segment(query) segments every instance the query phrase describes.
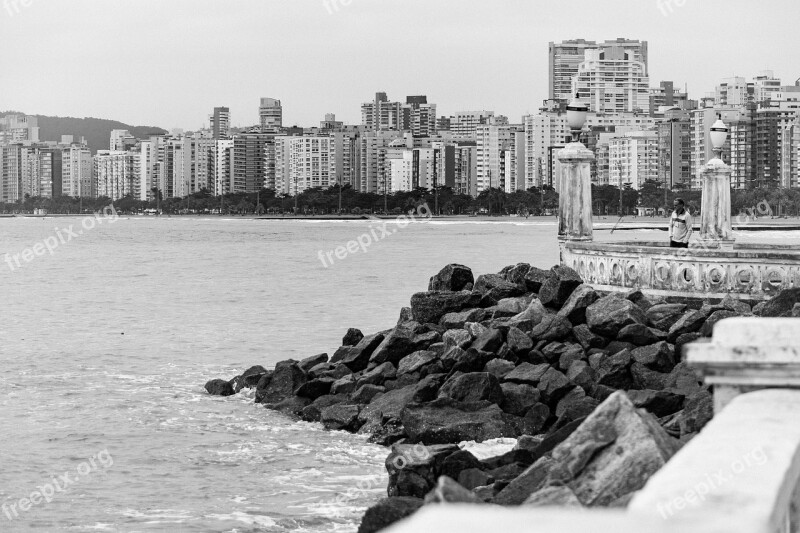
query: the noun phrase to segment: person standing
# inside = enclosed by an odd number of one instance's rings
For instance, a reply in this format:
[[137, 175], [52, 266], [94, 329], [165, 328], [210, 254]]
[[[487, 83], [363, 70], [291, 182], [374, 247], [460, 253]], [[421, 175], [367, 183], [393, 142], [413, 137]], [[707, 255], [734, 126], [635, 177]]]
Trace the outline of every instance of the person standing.
[[692, 226], [693, 222], [690, 214], [686, 209], [684, 200], [677, 198], [674, 202], [674, 210], [671, 216], [669, 228], [670, 242], [670, 247], [677, 248], [688, 248], [693, 229]]

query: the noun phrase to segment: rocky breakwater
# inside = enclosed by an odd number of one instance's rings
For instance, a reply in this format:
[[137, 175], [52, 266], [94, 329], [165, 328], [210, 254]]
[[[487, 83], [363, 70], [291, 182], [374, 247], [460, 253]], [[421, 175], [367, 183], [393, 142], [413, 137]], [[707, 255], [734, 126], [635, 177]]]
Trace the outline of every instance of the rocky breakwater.
[[[544, 270], [522, 263], [474, 279], [470, 268], [452, 263], [430, 279], [428, 291], [414, 294], [394, 328], [367, 335], [350, 328], [335, 353], [279, 362], [272, 371], [257, 365], [230, 380], [216, 379], [205, 384], [209, 394], [231, 395], [246, 387], [255, 388], [255, 401], [292, 416], [323, 423], [327, 428], [368, 434], [371, 441], [392, 447], [386, 464], [389, 475], [388, 497], [366, 512], [359, 532], [377, 531], [430, 502], [455, 501], [502, 505], [622, 505], [686, 441], [696, 434], [712, 416], [712, 395], [681, 359], [681, 346], [710, 336], [715, 323], [724, 318], [743, 315], [788, 316], [799, 314], [800, 290], [785, 291], [771, 301], [754, 307], [730, 298], [697, 309], [644, 296], [641, 292], [603, 295], [584, 283], [575, 271], [563, 265]], [[456, 444], [463, 441], [484, 441], [501, 437], [518, 438], [517, 448], [499, 457], [480, 459]]]

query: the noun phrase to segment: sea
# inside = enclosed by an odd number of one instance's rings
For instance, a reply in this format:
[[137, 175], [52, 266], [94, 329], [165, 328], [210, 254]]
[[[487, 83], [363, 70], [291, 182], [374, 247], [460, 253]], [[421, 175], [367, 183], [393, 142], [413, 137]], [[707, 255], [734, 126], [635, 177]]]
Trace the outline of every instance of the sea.
[[[231, 378], [256, 363], [270, 368], [282, 360], [335, 352], [349, 326], [367, 334], [392, 327], [412, 294], [426, 289], [430, 277], [448, 263], [466, 264], [478, 276], [523, 261], [546, 269], [558, 262], [555, 217], [388, 220], [265, 220], [230, 217], [44, 217], [0, 218], [0, 531], [141, 532], [355, 532], [365, 509], [386, 495], [385, 448], [367, 442], [364, 436], [323, 429], [319, 424], [297, 421], [254, 404], [251, 390], [227, 398], [209, 396], [202, 387], [209, 378]], [[604, 239], [664, 240], [666, 233], [657, 229], [610, 232], [614, 219], [597, 221]], [[740, 240], [786, 244], [788, 231], [736, 234]]]

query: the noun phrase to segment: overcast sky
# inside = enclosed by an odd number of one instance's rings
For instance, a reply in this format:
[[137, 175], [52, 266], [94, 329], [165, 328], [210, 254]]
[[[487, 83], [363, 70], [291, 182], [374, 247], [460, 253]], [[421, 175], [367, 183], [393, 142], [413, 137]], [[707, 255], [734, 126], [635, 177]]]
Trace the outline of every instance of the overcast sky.
[[441, 116], [461, 110], [490, 109], [517, 122], [524, 113], [535, 113], [547, 95], [548, 42], [581, 37], [598, 41], [623, 37], [649, 41], [651, 86], [665, 79], [688, 85], [691, 98], [697, 98], [712, 90], [719, 79], [735, 75], [750, 77], [768, 68], [790, 85], [800, 76], [799, 0], [597, 0], [549, 1], [527, 0], [291, 0], [0, 0], [0, 110], [16, 109], [31, 114], [109, 118], [132, 124], [195, 129], [205, 125], [213, 106], [230, 106], [233, 125], [256, 124], [260, 96], [280, 98], [284, 111], [284, 125], [316, 125], [328, 111], [347, 122], [360, 123], [360, 103], [371, 99], [376, 91], [386, 91], [391, 100], [404, 100], [406, 95], [426, 94]]

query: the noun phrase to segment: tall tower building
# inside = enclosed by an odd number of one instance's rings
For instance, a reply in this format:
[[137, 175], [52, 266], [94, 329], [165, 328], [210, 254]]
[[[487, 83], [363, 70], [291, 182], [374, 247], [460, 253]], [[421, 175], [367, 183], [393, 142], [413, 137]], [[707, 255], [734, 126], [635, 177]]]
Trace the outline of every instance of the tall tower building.
[[259, 110], [260, 125], [262, 129], [269, 128], [278, 128], [282, 127], [282, 108], [280, 99], [266, 98], [261, 98]]
[[605, 114], [614, 114], [630, 112], [649, 112], [650, 104], [650, 90], [646, 63], [636, 59], [637, 54], [621, 45], [614, 44], [598, 49], [585, 51], [584, 61], [579, 66], [577, 75], [573, 78], [572, 93], [588, 103], [591, 112]]
[[230, 121], [230, 112], [228, 107], [215, 107], [213, 110], [213, 114], [209, 116], [213, 139], [223, 139], [229, 137]]

